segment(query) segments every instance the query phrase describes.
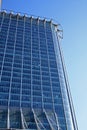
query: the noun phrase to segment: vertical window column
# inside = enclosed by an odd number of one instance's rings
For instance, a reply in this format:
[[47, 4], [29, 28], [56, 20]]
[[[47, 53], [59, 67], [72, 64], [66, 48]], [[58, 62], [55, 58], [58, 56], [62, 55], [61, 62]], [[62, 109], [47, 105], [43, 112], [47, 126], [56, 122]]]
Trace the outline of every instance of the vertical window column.
[[[9, 31], [11, 20], [11, 16], [10, 14], [10, 18], [9, 20], [9, 16], [6, 18], [3, 17], [3, 22], [2, 26], [4, 27], [3, 23], [4, 24], [7, 24], [8, 25], [7, 29], [7, 33], [5, 32], [3, 33], [6, 33], [6, 39], [4, 38], [5, 39], [5, 43], [3, 44], [5, 44], [3, 57], [2, 62], [0, 75], [0, 82], [1, 80], [2, 75], [4, 64], [5, 58], [7, 46], [8, 37], [9, 35]], [[8, 20], [8, 23], [5, 23], [5, 20]], [[4, 13], [4, 15], [5, 15], [5, 14]]]
[[[58, 72], [59, 78], [60, 83], [59, 81], [60, 85], [61, 93], [63, 105], [64, 113], [64, 120], [63, 118], [64, 121], [63, 122], [65, 123], [62, 124], [61, 120], [61, 116], [59, 119], [60, 124], [63, 125], [64, 124], [66, 125], [67, 124], [67, 120], [65, 106], [66, 103], [63, 101], [65, 100], [69, 101], [67, 100], [67, 96], [68, 95], [64, 96], [66, 92], [63, 92], [63, 91], [65, 87], [65, 85], [64, 81], [65, 83], [64, 78], [63, 69], [61, 63], [61, 58], [58, 45], [59, 43], [58, 44], [59, 41], [57, 39], [57, 34], [55, 26], [52, 25], [51, 28], [52, 28], [52, 32], [54, 44], [56, 59]], [[70, 129], [72, 128], [67, 128]], [[65, 117], [66, 117], [66, 118], [65, 119]], [[61, 127], [62, 127], [63, 126], [61, 126]], [[68, 127], [68, 126], [67, 125], [67, 127]]]
[[49, 55], [48, 51], [48, 47], [47, 34], [46, 29], [48, 28], [46, 26], [47, 22], [45, 20], [44, 23], [45, 33], [46, 45], [47, 50], [48, 62], [49, 73], [50, 79], [50, 84], [51, 90], [52, 102], [50, 105], [51, 109], [53, 109], [54, 112], [54, 104], [53, 95], [52, 84], [51, 79], [50, 66]]
[[[10, 121], [9, 117], [10, 115], [9, 110], [10, 102], [11, 90], [12, 77], [13, 73], [13, 65], [14, 57], [15, 45], [15, 41], [14, 43], [14, 47], [13, 54], [13, 58], [11, 71], [11, 75], [10, 82], [9, 93], [8, 106], [8, 116], [7, 120], [8, 118], [7, 123], [7, 127], [9, 130], [10, 126]], [[10, 13], [10, 19], [11, 21], [11, 16], [12, 16]], [[15, 31], [15, 35], [16, 37], [16, 33]], [[11, 25], [11, 22], [10, 23]], [[8, 34], [9, 36], [9, 33]]]
[[43, 97], [43, 93], [42, 80], [42, 76], [41, 63], [41, 56], [40, 43], [40, 33], [39, 35], [40, 31], [39, 28], [40, 24], [39, 26], [40, 22], [39, 17], [38, 19], [38, 35], [39, 47], [39, 52], [40, 64], [40, 75], [41, 79], [40, 77], [41, 81], [41, 92], [42, 104], [42, 109], [44, 109]]
[[[41, 109], [42, 107], [42, 98], [41, 83], [41, 77], [40, 62], [40, 57], [39, 44], [40, 40], [39, 42], [39, 23], [38, 19], [33, 19], [32, 22], [32, 73], [33, 71], [32, 78], [33, 92], [33, 108], [36, 109]], [[38, 90], [37, 88], [38, 86]]]
[[25, 31], [25, 19], [26, 19], [24, 15], [24, 18], [23, 23], [24, 21], [23, 30], [23, 37], [22, 50], [22, 61], [21, 74], [21, 82], [20, 95], [20, 110], [22, 106], [22, 87], [23, 75], [23, 66], [24, 54], [24, 43]]
[[[1, 18], [0, 22], [1, 20], [0, 27], [0, 31], [1, 33], [2, 26], [4, 19], [4, 15], [5, 13], [4, 12], [0, 14], [2, 18]], [[2, 17], [2, 15], [3, 15], [3, 16]]]
[[33, 18], [31, 16], [31, 108], [33, 108], [33, 94], [32, 81], [32, 20]]
[[8, 105], [8, 109], [10, 107], [11, 95], [12, 84], [13, 72], [14, 59], [15, 51], [16, 40], [17, 32], [18, 20], [18, 16], [17, 16], [16, 29], [15, 36], [15, 40], [13, 44], [14, 44], [13, 55], [12, 63], [11, 74], [10, 85], [9, 92], [9, 96]]

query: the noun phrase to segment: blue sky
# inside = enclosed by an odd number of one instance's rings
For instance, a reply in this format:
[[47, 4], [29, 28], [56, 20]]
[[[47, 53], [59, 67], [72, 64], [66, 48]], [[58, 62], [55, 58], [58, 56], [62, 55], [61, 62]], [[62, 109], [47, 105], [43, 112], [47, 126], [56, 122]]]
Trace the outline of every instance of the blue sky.
[[65, 59], [65, 62], [67, 70], [70, 86], [73, 100], [76, 116], [78, 124], [79, 130], [87, 130], [87, 100], [86, 102], [87, 96], [87, 68], [86, 70], [87, 64], [87, 0], [3, 0], [2, 8], [4, 9], [11, 10], [18, 12], [22, 12], [35, 15], [38, 16], [42, 16], [55, 19], [55, 20], [63, 26], [63, 30], [64, 34], [63, 35], [64, 37], [62, 42], [62, 46]]

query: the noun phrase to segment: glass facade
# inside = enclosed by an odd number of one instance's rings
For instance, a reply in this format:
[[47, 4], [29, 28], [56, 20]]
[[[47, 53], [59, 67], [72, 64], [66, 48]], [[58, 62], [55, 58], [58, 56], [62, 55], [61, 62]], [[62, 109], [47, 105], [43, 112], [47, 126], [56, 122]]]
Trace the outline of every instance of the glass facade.
[[77, 127], [73, 107], [69, 90], [67, 82], [65, 70], [60, 45], [58, 39], [57, 26], [50, 21], [42, 20], [38, 18], [28, 17], [10, 13], [0, 12], [0, 128], [10, 129], [11, 128], [19, 129], [38, 130], [77, 130]]

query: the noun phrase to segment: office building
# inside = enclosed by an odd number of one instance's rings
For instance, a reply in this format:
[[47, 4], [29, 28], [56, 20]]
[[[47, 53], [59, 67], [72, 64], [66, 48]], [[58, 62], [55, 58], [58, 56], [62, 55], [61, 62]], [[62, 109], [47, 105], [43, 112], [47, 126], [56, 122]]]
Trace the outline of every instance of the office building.
[[59, 41], [59, 36], [60, 38], [58, 26], [52, 21], [41, 18], [28, 16], [20, 14], [8, 13], [3, 10], [0, 14], [0, 129], [9, 129], [44, 130], [77, 130], [77, 126], [74, 111], [70, 92], [67, 78], [64, 63], [61, 49]]

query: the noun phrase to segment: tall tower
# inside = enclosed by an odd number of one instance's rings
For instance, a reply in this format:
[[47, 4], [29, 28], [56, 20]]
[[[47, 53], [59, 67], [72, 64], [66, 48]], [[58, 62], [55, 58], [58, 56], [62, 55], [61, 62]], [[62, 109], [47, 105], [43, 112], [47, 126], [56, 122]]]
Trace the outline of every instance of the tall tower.
[[78, 130], [77, 126], [71, 97], [65, 69], [62, 53], [59, 41], [58, 26], [51, 21], [44, 19], [37, 18], [31, 17], [24, 15], [24, 16], [19, 14], [7, 13], [4, 11], [0, 13], [0, 128], [8, 129], [12, 129], [41, 130]]

